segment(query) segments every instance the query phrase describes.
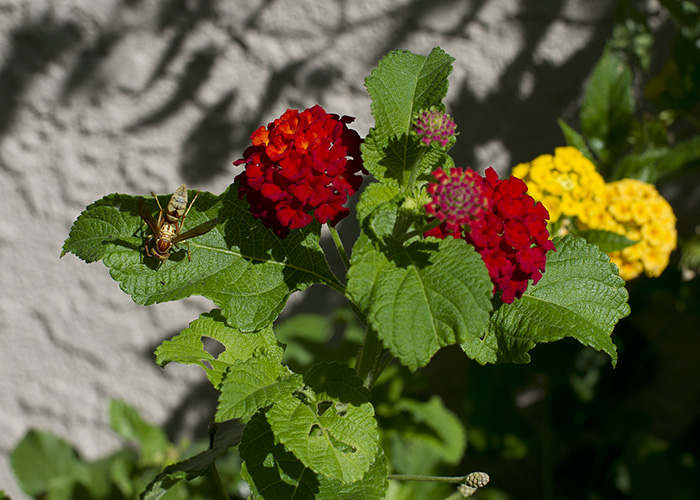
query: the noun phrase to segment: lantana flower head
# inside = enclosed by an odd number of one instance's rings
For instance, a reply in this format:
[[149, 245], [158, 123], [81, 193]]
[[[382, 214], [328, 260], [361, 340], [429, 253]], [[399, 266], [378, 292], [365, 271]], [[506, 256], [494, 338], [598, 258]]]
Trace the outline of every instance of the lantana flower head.
[[[540, 280], [545, 269], [547, 251], [555, 250], [547, 229], [548, 212], [541, 203], [537, 203], [527, 193], [527, 186], [522, 180], [515, 177], [501, 180], [493, 168], [488, 168], [483, 178], [470, 169], [451, 169], [448, 175], [441, 168], [433, 174], [438, 181], [439, 188], [430, 187], [428, 191], [434, 197], [426, 207], [427, 212], [443, 222], [425, 235], [441, 238], [451, 236], [464, 239], [473, 246], [482, 257], [494, 285], [494, 292], [502, 291], [501, 300], [509, 304], [524, 293], [531, 278], [535, 284]], [[453, 202], [464, 198], [466, 216], [456, 209]], [[457, 194], [461, 191], [467, 192], [461, 197]], [[474, 179], [471, 185], [464, 181]], [[439, 194], [450, 193], [449, 197]]]
[[591, 216], [587, 224], [580, 222], [576, 225], [581, 229], [593, 229], [610, 231], [624, 235], [637, 243], [621, 250], [610, 253], [610, 258], [619, 268], [621, 277], [626, 280], [632, 279], [643, 273], [651, 277], [659, 276], [669, 263], [669, 258], [677, 243], [676, 218], [670, 205], [658, 192], [653, 185], [635, 179], [624, 179], [607, 184], [603, 195], [596, 199], [597, 210]]
[[456, 141], [456, 124], [450, 116], [441, 110], [431, 107], [430, 109], [419, 112], [417, 117], [414, 122], [413, 132], [418, 136], [423, 143], [427, 145], [434, 144], [439, 144], [442, 149], [449, 149]]
[[333, 226], [349, 214], [349, 210], [344, 206], [348, 197], [356, 193], [362, 182], [361, 173], [367, 173], [362, 164], [360, 154], [361, 139], [357, 133], [346, 126], [355, 118], [326, 113], [320, 105], [301, 111], [289, 109], [280, 117], [267, 125], [259, 128], [251, 135], [252, 145], [244, 151], [243, 158], [235, 161], [234, 165], [245, 165], [245, 170], [235, 178], [239, 183], [239, 198], [245, 197], [250, 205], [251, 213], [283, 239], [290, 230], [304, 227], [315, 219], [322, 224], [327, 222]]
[[528, 193], [534, 198], [542, 202], [549, 212], [551, 222], [555, 222], [562, 217], [575, 217], [584, 223], [588, 223], [588, 217], [596, 211], [596, 199], [605, 191], [605, 182], [602, 176], [598, 173], [594, 164], [589, 160], [577, 149], [573, 147], [560, 147], [555, 149], [555, 155], [544, 154], [539, 156], [530, 162], [517, 165], [512, 171], [512, 175], [524, 180], [528, 187]]

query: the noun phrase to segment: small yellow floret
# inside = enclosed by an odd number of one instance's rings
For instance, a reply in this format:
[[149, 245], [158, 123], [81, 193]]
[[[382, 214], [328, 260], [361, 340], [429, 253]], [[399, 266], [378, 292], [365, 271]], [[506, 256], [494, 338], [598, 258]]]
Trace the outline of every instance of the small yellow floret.
[[619, 233], [638, 243], [622, 250], [610, 254], [611, 260], [620, 268], [620, 276], [627, 280], [637, 277], [643, 272], [647, 275], [653, 277], [659, 276], [669, 263], [669, 256], [677, 245], [676, 219], [670, 204], [661, 196], [653, 185], [631, 179], [623, 180], [607, 184], [605, 193], [599, 200], [606, 213], [597, 217], [590, 217], [587, 223], [580, 226], [589, 229], [603, 229]]
[[524, 180], [528, 186], [528, 193], [543, 204], [550, 214], [550, 222], [555, 222], [562, 217], [573, 217], [578, 216], [588, 208], [583, 206], [584, 202], [591, 200], [604, 191], [605, 185], [603, 178], [598, 174], [594, 165], [578, 150], [572, 147], [561, 147], [555, 149], [555, 155], [541, 155], [528, 163], [521, 163], [513, 169], [511, 174]]

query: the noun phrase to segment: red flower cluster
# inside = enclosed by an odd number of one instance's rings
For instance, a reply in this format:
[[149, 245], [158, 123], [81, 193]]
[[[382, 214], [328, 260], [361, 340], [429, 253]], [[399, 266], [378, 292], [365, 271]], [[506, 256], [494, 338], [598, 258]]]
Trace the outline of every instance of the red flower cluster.
[[275, 232], [280, 238], [284, 238], [290, 230], [305, 227], [315, 218], [319, 222], [334, 225], [348, 215], [349, 211], [343, 205], [360, 187], [362, 180], [358, 173], [367, 173], [361, 164], [360, 153], [361, 139], [357, 133], [346, 126], [355, 118], [327, 113], [317, 105], [301, 112], [289, 109], [280, 117], [266, 127], [262, 126], [251, 135], [252, 145], [245, 150], [243, 159], [235, 160], [234, 165], [246, 164], [245, 170], [235, 178], [239, 183], [238, 197], [247, 199], [252, 214]]
[[[494, 168], [488, 168], [485, 178], [477, 176], [483, 183], [475, 182], [476, 189], [483, 192], [488, 201], [488, 208], [459, 228], [444, 222], [439, 226], [427, 232], [426, 235], [444, 238], [451, 235], [456, 238], [462, 238], [473, 245], [484, 261], [494, 284], [494, 292], [501, 290], [501, 300], [506, 303], [512, 303], [514, 299], [522, 296], [527, 287], [529, 278], [535, 283], [540, 280], [545, 269], [547, 251], [555, 249], [546, 227], [549, 214], [541, 203], [535, 203], [534, 199], [526, 193], [528, 186], [520, 179], [512, 176], [508, 179], [499, 180]], [[441, 169], [433, 173], [441, 184], [445, 184], [444, 173]], [[455, 177], [455, 190], [459, 187], [463, 189], [463, 174]], [[454, 211], [451, 207], [445, 206], [446, 211]], [[433, 203], [441, 201], [434, 198]]]

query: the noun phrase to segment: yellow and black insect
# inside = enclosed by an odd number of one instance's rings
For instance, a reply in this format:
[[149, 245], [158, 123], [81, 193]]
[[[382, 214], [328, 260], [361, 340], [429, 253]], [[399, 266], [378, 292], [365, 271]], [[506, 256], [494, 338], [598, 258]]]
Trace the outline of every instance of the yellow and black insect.
[[[157, 222], [150, 212], [143, 197], [137, 198], [138, 213], [153, 233], [146, 239], [145, 246], [146, 254], [157, 258], [163, 262], [167, 261], [173, 247], [177, 248], [177, 243], [181, 242], [193, 237], [205, 234], [218, 224], [218, 218], [214, 218], [183, 233], [181, 231], [186, 217], [199, 194], [199, 190], [195, 195], [191, 203], [187, 206], [188, 196], [186, 185], [182, 184], [172, 195], [165, 211], [161, 206], [159, 201], [155, 194], [151, 193], [155, 198], [160, 210]], [[188, 257], [192, 261], [188, 242], [186, 242]]]

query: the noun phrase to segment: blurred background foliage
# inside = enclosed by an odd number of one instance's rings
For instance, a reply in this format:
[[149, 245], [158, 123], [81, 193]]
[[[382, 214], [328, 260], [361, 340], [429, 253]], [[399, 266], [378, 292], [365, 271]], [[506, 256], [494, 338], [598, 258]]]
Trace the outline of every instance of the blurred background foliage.
[[[457, 345], [443, 350], [417, 376], [395, 363], [390, 365], [376, 384], [373, 399], [383, 436], [383, 445], [395, 473], [460, 475], [481, 469], [491, 475], [491, 483], [474, 497], [484, 500], [575, 499], [700, 499], [700, 353], [700, 238], [694, 229], [700, 222], [696, 214], [685, 212], [682, 203], [673, 207], [679, 219], [680, 248], [673, 254], [671, 264], [659, 278], [638, 277], [628, 283], [632, 314], [620, 322], [612, 335], [619, 352], [619, 363], [613, 370], [606, 356], [569, 339], [536, 348], [528, 365], [481, 366], [467, 359]], [[678, 0], [659, 0], [673, 22], [654, 33], [632, 0], [619, 0], [615, 28], [598, 67], [607, 63], [613, 70], [603, 82], [591, 78], [577, 123], [562, 126], [566, 141], [586, 152], [608, 181], [631, 176], [657, 185], [663, 193], [677, 186], [698, 185], [700, 161], [700, 13], [696, 3]], [[130, 445], [103, 460], [88, 463], [80, 459], [70, 444], [41, 432], [30, 432], [12, 453], [12, 465], [24, 490], [35, 498], [132, 499], [168, 463], [192, 455], [191, 449], [206, 449], [206, 442], [194, 443], [190, 449], [172, 444], [162, 431], [145, 423], [125, 405], [113, 403], [112, 426]], [[303, 313], [281, 320], [276, 329], [279, 339], [287, 344], [286, 361], [298, 373], [317, 360], [351, 361], [359, 349], [363, 333], [350, 311], [341, 308], [330, 315]], [[454, 488], [432, 483], [393, 483], [388, 499], [447, 498]], [[235, 450], [218, 464], [232, 498], [245, 498]], [[215, 498], [212, 483], [206, 476], [169, 491], [167, 498]]]

